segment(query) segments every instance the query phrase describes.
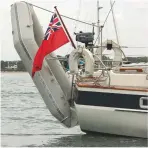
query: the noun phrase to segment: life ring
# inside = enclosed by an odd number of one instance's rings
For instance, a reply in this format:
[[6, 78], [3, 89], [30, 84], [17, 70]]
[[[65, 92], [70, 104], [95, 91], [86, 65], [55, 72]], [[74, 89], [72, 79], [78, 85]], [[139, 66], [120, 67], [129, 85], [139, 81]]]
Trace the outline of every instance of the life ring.
[[80, 57], [81, 56], [84, 58], [85, 62], [85, 75], [88, 76], [92, 76], [94, 72], [94, 59], [92, 54], [88, 49], [81, 47], [79, 47], [79, 48], [72, 51], [69, 57], [69, 68], [71, 73], [73, 73], [77, 74], [79, 72], [78, 65], [78, 60]]
[[[122, 61], [122, 55], [126, 58], [123, 51], [121, 50], [120, 46], [113, 41], [111, 40], [106, 40], [106, 41], [102, 43], [102, 54], [107, 47], [107, 44], [111, 44], [112, 46], [111, 50], [112, 48], [114, 51], [114, 57], [112, 65], [115, 66], [113, 67], [119, 66]], [[101, 47], [100, 47], [96, 49], [95, 53], [101, 60], [101, 55], [102, 57], [101, 52]], [[97, 62], [97, 59], [96, 60]]]

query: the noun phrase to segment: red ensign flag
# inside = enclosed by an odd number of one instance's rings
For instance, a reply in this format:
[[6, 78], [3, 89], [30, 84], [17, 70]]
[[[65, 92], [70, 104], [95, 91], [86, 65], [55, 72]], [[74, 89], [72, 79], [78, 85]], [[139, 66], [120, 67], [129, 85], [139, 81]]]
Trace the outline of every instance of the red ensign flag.
[[35, 72], [41, 70], [43, 61], [45, 56], [48, 54], [49, 54], [63, 45], [69, 42], [70, 41], [65, 32], [63, 26], [62, 27], [60, 20], [59, 22], [59, 18], [58, 18], [56, 13], [54, 13], [52, 17], [46, 32], [43, 40], [41, 45], [38, 50], [35, 56], [33, 63], [32, 73], [32, 77], [34, 76]]

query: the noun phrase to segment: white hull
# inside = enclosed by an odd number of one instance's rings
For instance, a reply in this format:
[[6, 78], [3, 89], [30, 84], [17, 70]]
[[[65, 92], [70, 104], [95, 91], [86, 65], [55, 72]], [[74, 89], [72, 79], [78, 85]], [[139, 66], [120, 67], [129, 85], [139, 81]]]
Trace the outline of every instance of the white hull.
[[120, 90], [109, 89], [95, 88], [89, 88], [77, 87], [79, 91], [78, 94], [78, 98], [76, 101], [76, 110], [78, 117], [79, 123], [82, 130], [87, 131], [105, 133], [120, 135], [147, 138], [148, 136], [148, 107], [146, 103], [148, 99], [147, 94], [147, 92], [134, 91]]
[[148, 137], [148, 130], [147, 132], [148, 126], [148, 112], [139, 112], [127, 110], [121, 110], [116, 108], [102, 107], [95, 106], [81, 105], [76, 104], [76, 108], [80, 126], [82, 130], [87, 131], [99, 132], [104, 133], [108, 133], [113, 134], [130, 136], [139, 137], [144, 137], [144, 138]]

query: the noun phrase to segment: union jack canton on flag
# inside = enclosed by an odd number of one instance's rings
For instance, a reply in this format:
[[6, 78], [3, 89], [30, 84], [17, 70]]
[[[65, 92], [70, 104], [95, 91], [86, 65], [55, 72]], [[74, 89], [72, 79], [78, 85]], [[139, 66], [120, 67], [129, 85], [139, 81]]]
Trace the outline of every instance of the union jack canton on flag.
[[48, 40], [51, 34], [56, 31], [60, 29], [62, 27], [60, 22], [58, 18], [56, 13], [54, 13], [52, 17], [48, 27], [45, 33], [44, 40]]

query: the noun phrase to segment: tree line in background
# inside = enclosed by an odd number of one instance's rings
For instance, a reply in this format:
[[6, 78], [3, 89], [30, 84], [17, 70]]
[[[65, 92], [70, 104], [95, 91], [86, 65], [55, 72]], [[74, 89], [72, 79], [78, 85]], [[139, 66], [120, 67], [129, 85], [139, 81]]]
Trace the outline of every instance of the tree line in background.
[[[22, 61], [1, 61], [1, 71], [24, 71], [25, 73], [26, 69]], [[132, 63], [138, 63], [142, 62], [147, 63], [148, 61], [148, 57], [127, 57], [128, 61]], [[68, 59], [68, 55], [64, 57], [58, 56], [58, 58], [61, 58], [60, 61], [63, 66], [64, 67], [66, 68], [68, 64], [68, 60], [66, 59]], [[111, 60], [107, 57], [103, 57], [103, 60]]]
[[1, 71], [26, 71], [26, 69], [22, 61], [1, 61]]
[[148, 57], [144, 56], [146, 57], [127, 57], [128, 61], [130, 61], [132, 63], [138, 63], [142, 62], [147, 63], [148, 61]]

